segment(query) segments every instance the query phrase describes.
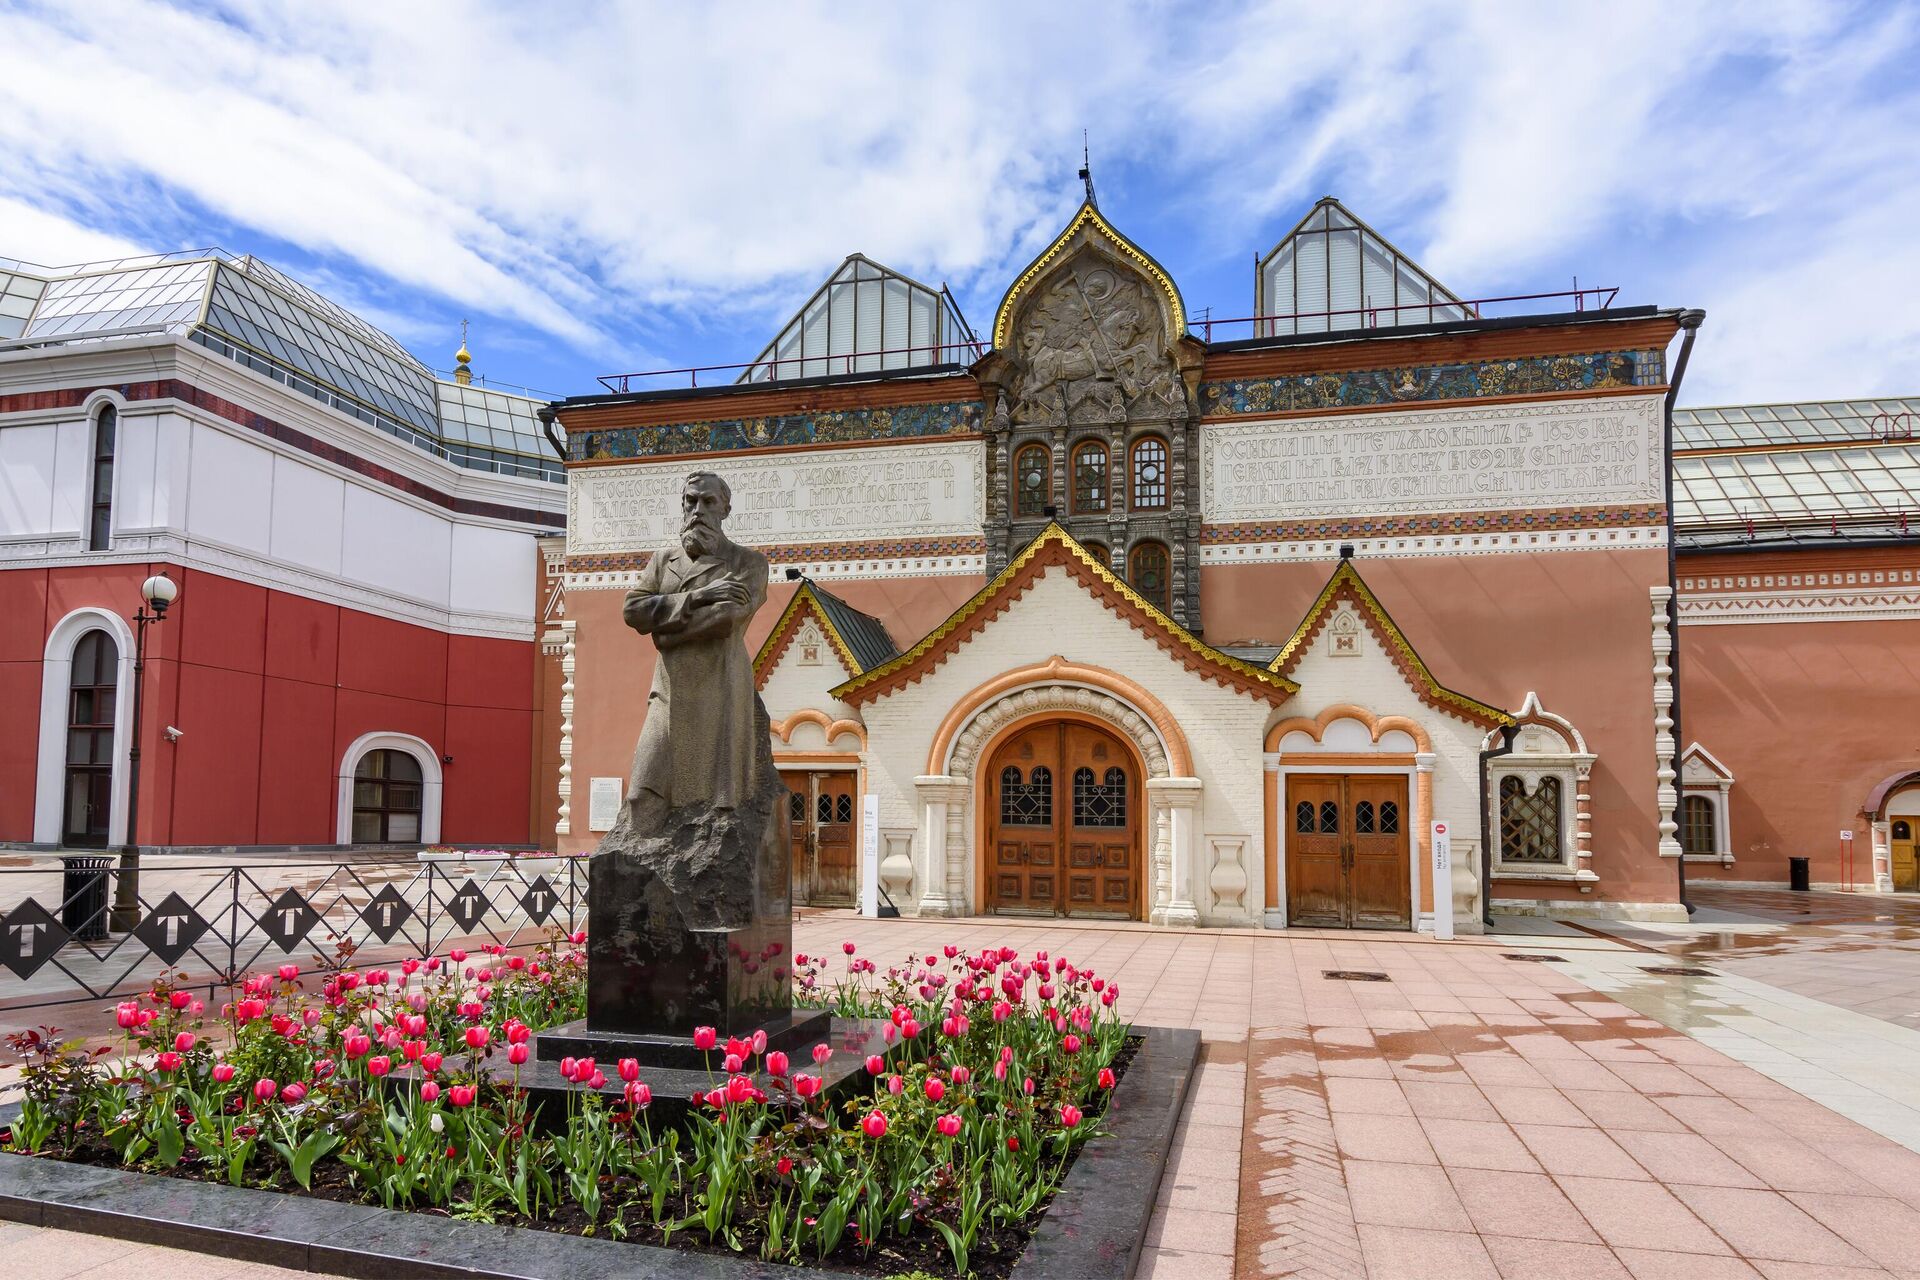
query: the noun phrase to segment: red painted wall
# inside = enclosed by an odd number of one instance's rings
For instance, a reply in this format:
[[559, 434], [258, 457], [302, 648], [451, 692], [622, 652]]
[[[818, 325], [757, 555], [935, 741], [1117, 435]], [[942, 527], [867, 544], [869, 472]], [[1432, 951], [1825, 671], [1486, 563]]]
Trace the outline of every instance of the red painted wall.
[[[347, 746], [365, 733], [390, 731], [417, 735], [453, 762], [443, 762], [442, 839], [449, 842], [527, 844], [534, 705], [534, 643], [456, 636], [180, 566], [154, 564], [0, 571], [0, 825], [0, 841], [33, 840], [42, 659], [50, 629], [75, 608], [93, 605], [132, 615], [142, 579], [164, 566], [182, 590], [166, 621], [148, 630], [139, 839], [157, 845], [331, 844], [336, 841], [337, 773]], [[169, 723], [185, 731], [178, 743], [163, 736]]]

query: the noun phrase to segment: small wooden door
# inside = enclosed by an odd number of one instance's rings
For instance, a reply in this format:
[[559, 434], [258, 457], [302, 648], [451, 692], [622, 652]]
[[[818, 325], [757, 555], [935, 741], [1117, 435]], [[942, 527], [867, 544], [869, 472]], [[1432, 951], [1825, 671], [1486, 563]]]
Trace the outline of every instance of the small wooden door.
[[782, 774], [790, 790], [788, 813], [792, 854], [791, 886], [796, 905], [853, 906], [855, 894], [856, 778], [852, 771], [810, 772], [787, 771]]
[[1405, 778], [1386, 775], [1295, 775], [1289, 776], [1285, 814], [1288, 914], [1290, 924], [1321, 927], [1404, 928], [1411, 926], [1410, 825]]
[[987, 899], [992, 910], [1002, 913], [1136, 918], [1140, 899], [1140, 780], [1130, 752], [1115, 736], [1079, 722], [1054, 722], [1025, 729], [999, 747], [987, 772], [989, 878]]
[[1920, 888], [1920, 858], [1916, 857], [1917, 847], [1914, 835], [1914, 820], [1909, 818], [1896, 818], [1891, 821], [1890, 836], [1891, 873], [1893, 888], [1897, 891], [1913, 891]]

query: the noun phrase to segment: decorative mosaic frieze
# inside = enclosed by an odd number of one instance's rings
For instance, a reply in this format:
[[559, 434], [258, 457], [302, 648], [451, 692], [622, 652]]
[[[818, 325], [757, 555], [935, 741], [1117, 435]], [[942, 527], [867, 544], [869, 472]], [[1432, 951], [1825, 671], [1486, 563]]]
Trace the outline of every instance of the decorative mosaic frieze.
[[1200, 391], [1202, 416], [1241, 416], [1280, 412], [1656, 385], [1665, 382], [1664, 353], [1657, 349], [1570, 355], [1525, 357], [1472, 363], [1424, 365], [1203, 382]]
[[620, 428], [572, 433], [568, 441], [568, 461], [639, 458], [670, 455], [969, 434], [981, 431], [982, 405], [977, 400], [850, 409]]
[[1301, 521], [1241, 522], [1203, 525], [1200, 538], [1203, 545], [1226, 545], [1242, 543], [1309, 541], [1330, 538], [1372, 538], [1639, 527], [1664, 524], [1664, 508], [1657, 504], [1512, 511], [1480, 511], [1430, 514], [1386, 515]]

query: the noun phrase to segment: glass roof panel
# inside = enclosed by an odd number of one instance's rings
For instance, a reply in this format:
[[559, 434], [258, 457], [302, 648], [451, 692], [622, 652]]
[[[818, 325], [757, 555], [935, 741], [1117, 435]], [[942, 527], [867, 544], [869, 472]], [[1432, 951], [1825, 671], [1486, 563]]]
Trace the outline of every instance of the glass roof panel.
[[21, 337], [70, 337], [119, 329], [153, 326], [170, 328], [192, 323], [198, 317], [212, 263], [204, 261], [194, 263], [166, 264], [57, 278], [48, 282]]
[[1920, 397], [1837, 402], [1682, 409], [1674, 410], [1675, 450], [1911, 438], [1920, 437]]
[[[1471, 313], [1453, 293], [1337, 201], [1327, 196], [1258, 263], [1256, 283], [1257, 311], [1270, 318], [1256, 324], [1257, 337], [1429, 323], [1466, 318]], [[1358, 236], [1358, 252], [1348, 246]]]
[[[966, 342], [971, 333], [949, 297], [858, 254], [851, 255], [806, 302], [738, 378], [738, 382], [770, 382], [899, 368], [919, 368], [970, 363], [974, 354]], [[919, 332], [918, 316], [934, 317], [930, 332]]]

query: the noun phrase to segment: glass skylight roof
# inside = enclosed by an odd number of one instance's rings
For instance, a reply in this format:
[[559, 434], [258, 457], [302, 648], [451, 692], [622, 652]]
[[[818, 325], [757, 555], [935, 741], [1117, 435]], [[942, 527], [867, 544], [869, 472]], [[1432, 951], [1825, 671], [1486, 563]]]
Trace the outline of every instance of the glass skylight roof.
[[1473, 313], [1462, 301], [1332, 197], [1325, 196], [1280, 243], [1259, 262], [1256, 273], [1256, 313], [1274, 318], [1257, 323], [1255, 335], [1263, 337], [1442, 322], [1471, 318]]
[[1873, 400], [1714, 407], [1674, 410], [1675, 450], [1729, 448], [1802, 443], [1860, 441], [1893, 436], [1920, 436], [1920, 398], [1894, 398]]
[[478, 387], [444, 382], [389, 335], [260, 260], [209, 249], [49, 270], [0, 258], [0, 341], [43, 339], [52, 344], [140, 329], [177, 334], [426, 451], [472, 469], [558, 481], [563, 475], [534, 414], [543, 401]]
[[1681, 529], [1746, 525], [1825, 525], [1888, 521], [1903, 515], [1920, 515], [1920, 443], [1883, 443], [1836, 449], [1788, 449], [1721, 454], [1679, 455], [1674, 458], [1674, 519]]
[[969, 343], [973, 335], [947, 294], [922, 285], [855, 253], [830, 277], [739, 378], [740, 382], [782, 381], [841, 374], [971, 363], [975, 354]]

